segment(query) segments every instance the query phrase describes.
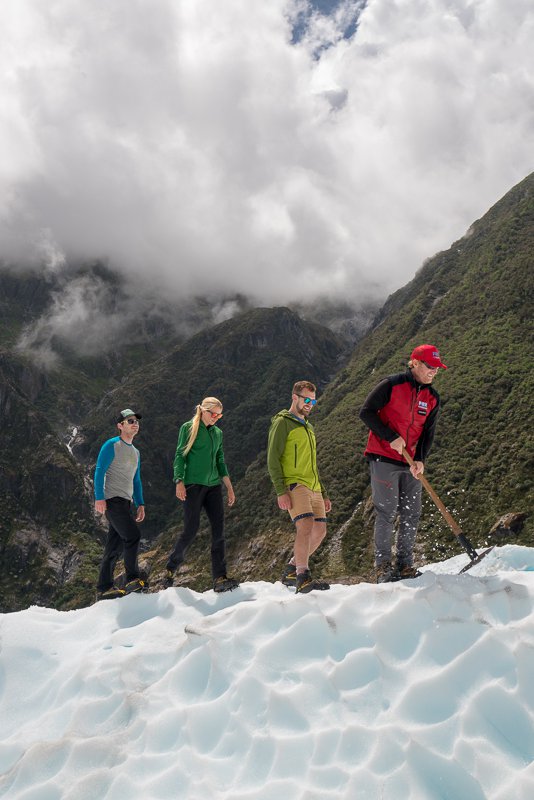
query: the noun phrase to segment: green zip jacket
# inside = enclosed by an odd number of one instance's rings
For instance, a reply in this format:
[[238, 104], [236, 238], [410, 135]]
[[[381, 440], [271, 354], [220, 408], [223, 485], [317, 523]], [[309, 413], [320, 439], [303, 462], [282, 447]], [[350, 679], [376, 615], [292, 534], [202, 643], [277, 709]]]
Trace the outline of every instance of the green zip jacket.
[[312, 490], [321, 492], [326, 496], [325, 490], [321, 483], [316, 462], [316, 442], [314, 430], [311, 424], [306, 420], [301, 423], [286, 409], [273, 416], [269, 433], [267, 458], [268, 470], [278, 496], [284, 494], [290, 484], [295, 483], [303, 484]]
[[174, 463], [174, 482], [183, 481], [185, 485], [196, 484], [211, 486], [219, 484], [221, 479], [229, 474], [225, 463], [222, 443], [223, 435], [222, 431], [214, 425], [207, 427], [201, 420], [196, 438], [192, 447], [184, 458], [183, 451], [187, 443], [192, 424], [192, 419], [180, 427]]

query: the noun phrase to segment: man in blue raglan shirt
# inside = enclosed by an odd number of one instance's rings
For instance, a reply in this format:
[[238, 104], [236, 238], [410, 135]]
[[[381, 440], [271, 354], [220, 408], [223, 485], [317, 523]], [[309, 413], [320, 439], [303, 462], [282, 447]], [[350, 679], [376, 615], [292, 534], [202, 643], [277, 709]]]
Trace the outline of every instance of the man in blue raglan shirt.
[[[133, 591], [141, 591], [146, 588], [146, 583], [140, 576], [137, 559], [140, 539], [140, 533], [137, 523], [142, 522], [145, 516], [144, 502], [140, 472], [140, 454], [132, 441], [139, 431], [139, 421], [142, 416], [128, 408], [121, 411], [116, 420], [119, 435], [108, 440], [103, 444], [97, 460], [94, 477], [95, 511], [106, 516], [109, 523], [109, 529], [100, 570], [97, 589], [99, 599], [112, 599]], [[122, 551], [123, 553], [126, 582], [123, 590], [114, 585], [114, 567]], [[132, 500], [137, 508], [135, 518], [132, 512]]]

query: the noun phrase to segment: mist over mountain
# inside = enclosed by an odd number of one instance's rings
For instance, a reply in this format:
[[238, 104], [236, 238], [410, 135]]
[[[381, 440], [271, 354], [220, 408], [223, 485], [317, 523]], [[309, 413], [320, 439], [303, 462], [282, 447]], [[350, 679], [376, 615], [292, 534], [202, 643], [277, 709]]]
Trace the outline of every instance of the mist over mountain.
[[154, 347], [157, 341], [182, 341], [206, 326], [220, 322], [250, 307], [244, 297], [200, 297], [177, 299], [166, 297], [156, 288], [137, 280], [130, 281], [101, 262], [79, 265], [63, 264], [61, 269], [5, 269], [0, 271], [0, 302], [5, 322], [2, 331], [2, 341], [14, 345], [16, 350], [32, 357], [42, 366], [56, 367], [69, 353], [86, 358], [123, 348], [125, 344], [138, 347]]
[[[136, 280], [130, 281], [104, 264], [98, 262], [79, 266], [64, 264], [60, 271], [0, 269], [0, 306], [4, 323], [0, 331], [0, 342], [32, 360], [42, 369], [57, 369], [80, 358], [87, 364], [93, 359], [116, 357], [119, 362], [114, 370], [115, 374], [121, 374], [203, 329], [220, 323], [253, 308], [251, 300], [242, 295], [226, 296], [206, 295], [202, 297], [181, 298], [165, 297], [155, 288]], [[338, 333], [349, 344], [360, 338], [370, 325], [379, 307], [378, 302], [359, 305], [319, 298], [312, 303], [295, 303], [291, 305], [303, 318], [321, 323]]]

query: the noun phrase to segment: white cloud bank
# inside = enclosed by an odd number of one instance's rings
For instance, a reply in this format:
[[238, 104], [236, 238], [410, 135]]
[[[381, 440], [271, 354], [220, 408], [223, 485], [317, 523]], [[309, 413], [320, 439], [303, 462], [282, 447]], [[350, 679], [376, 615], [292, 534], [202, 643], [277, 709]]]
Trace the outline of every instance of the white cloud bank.
[[370, 0], [361, 13], [359, 29], [351, 40], [343, 40], [340, 27], [362, 2], [343, 2], [335, 17], [317, 18], [298, 45], [291, 44], [291, 18], [303, 1], [187, 0], [3, 0], [0, 9], [3, 45], [0, 54], [0, 185], [3, 201], [0, 211], [1, 258], [22, 261], [51, 252], [57, 260], [104, 257], [124, 272], [144, 276], [167, 293], [239, 292], [265, 302], [311, 298], [322, 293], [354, 299], [386, 294], [407, 282], [426, 257], [447, 246], [508, 189], [533, 169], [534, 110], [534, 8], [530, 0]]

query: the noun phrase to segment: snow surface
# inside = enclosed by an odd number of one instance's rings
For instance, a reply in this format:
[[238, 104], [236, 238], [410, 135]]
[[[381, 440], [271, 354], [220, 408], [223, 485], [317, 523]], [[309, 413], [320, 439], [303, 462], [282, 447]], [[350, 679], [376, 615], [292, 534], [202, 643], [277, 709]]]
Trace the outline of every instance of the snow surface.
[[219, 595], [174, 588], [156, 594], [131, 596], [66, 613], [38, 607], [0, 616], [0, 797], [16, 800], [94, 800], [101, 798], [277, 800], [434, 800], [532, 800], [534, 796], [534, 548], [507, 546], [495, 550], [468, 574], [454, 574], [467, 562], [464, 555], [435, 566], [413, 581], [381, 585], [334, 586], [330, 591], [297, 596], [280, 584], [246, 583], [235, 592]]

